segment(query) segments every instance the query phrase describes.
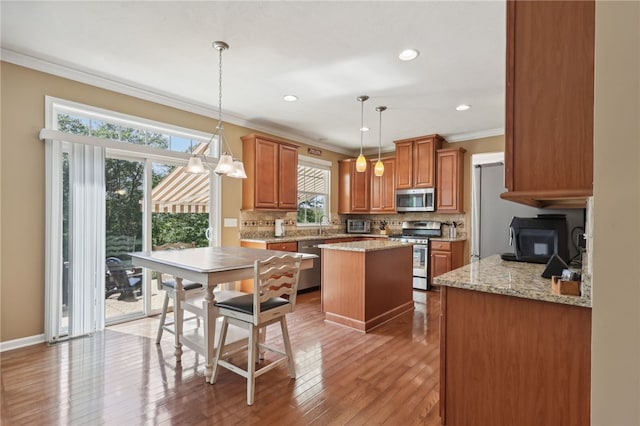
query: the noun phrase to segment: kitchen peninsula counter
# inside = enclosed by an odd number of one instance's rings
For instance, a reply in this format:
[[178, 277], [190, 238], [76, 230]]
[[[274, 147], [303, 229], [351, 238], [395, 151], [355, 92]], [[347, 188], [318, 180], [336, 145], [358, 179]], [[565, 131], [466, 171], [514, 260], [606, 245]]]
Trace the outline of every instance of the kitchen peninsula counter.
[[485, 423], [490, 420], [492, 425], [588, 425], [590, 417], [590, 384], [591, 308], [590, 291], [585, 292], [588, 297], [560, 296], [551, 294], [551, 279], [540, 278], [545, 265], [503, 261], [499, 256], [492, 256], [434, 278], [434, 283], [441, 285], [440, 372], [440, 412], [443, 424], [456, 426]]
[[413, 311], [413, 291], [412, 286], [413, 264], [413, 244], [382, 240], [360, 241], [318, 245], [322, 250], [322, 310], [325, 314], [325, 321], [347, 327], [365, 333], [402, 314]]
[[498, 254], [477, 261], [434, 278], [434, 284], [444, 286], [524, 298], [584, 307], [591, 307], [590, 291], [582, 291], [588, 296], [584, 297], [557, 295], [551, 293], [551, 280], [540, 277], [545, 268], [545, 264], [507, 261], [502, 260]]

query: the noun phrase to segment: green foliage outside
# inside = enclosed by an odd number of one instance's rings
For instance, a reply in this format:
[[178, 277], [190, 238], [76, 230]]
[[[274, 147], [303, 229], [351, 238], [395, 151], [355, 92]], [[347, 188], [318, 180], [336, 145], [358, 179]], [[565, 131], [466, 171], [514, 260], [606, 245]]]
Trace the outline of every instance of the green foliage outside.
[[[106, 158], [105, 163], [106, 236], [107, 245], [106, 250], [107, 255], [132, 251], [142, 250], [142, 212], [141, 203], [143, 199], [144, 167], [143, 162]], [[207, 246], [208, 242], [205, 236], [209, 217], [207, 213], [174, 214], [170, 213], [152, 213], [152, 245], [158, 245], [170, 242], [195, 242], [197, 246]], [[66, 115], [58, 115], [58, 126], [61, 131], [77, 134], [88, 135], [159, 148], [168, 148], [169, 139], [164, 135]], [[163, 178], [173, 170], [174, 166], [154, 167], [152, 175], [153, 186], [157, 185]], [[65, 202], [63, 229], [65, 235], [63, 252], [67, 254], [69, 216]], [[68, 178], [63, 180], [63, 195], [67, 201], [70, 193]], [[64, 168], [65, 176], [68, 172], [68, 162], [65, 157]], [[121, 253], [119, 257], [127, 257]]]

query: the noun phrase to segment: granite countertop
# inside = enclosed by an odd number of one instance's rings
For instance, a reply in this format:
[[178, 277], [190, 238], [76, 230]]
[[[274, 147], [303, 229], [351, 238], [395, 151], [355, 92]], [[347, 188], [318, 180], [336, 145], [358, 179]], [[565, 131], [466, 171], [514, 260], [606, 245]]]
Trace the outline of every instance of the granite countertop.
[[366, 237], [369, 238], [388, 238], [388, 235], [374, 234], [353, 234], [342, 233], [338, 234], [310, 235], [299, 236], [301, 235], [296, 236], [296, 235], [281, 237], [253, 238], [242, 238], [240, 242], [274, 243], [285, 242], [307, 241], [310, 240], [322, 240], [340, 238]]
[[499, 255], [494, 255], [433, 278], [434, 284], [465, 289], [511, 296], [584, 307], [591, 307], [590, 292], [583, 291], [580, 297], [574, 296], [556, 295], [551, 293], [551, 280], [542, 278], [541, 275], [545, 268], [545, 264], [535, 264], [531, 263], [503, 261]]
[[[241, 241], [244, 242], [269, 243], [290, 242], [314, 240], [321, 240], [341, 238], [366, 237], [367, 238], [388, 238], [390, 235], [370, 233], [372, 234], [354, 234], [340, 233], [338, 234], [312, 235], [299, 236], [294, 235], [282, 237], [250, 238], [242, 238]], [[449, 238], [447, 237], [440, 237], [436, 238], [429, 238], [429, 240], [436, 241], [450, 242], [461, 241], [466, 241], [466, 237]]]
[[397, 241], [379, 240], [362, 240], [364, 241], [359, 241], [318, 245], [319, 248], [336, 250], [349, 251], [366, 252], [391, 249], [401, 247], [412, 246], [412, 243], [405, 243]]

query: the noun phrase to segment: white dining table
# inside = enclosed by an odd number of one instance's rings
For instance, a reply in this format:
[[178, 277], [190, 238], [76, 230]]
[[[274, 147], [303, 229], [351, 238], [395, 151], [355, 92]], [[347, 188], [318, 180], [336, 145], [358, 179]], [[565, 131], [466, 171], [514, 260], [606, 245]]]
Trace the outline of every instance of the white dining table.
[[[204, 247], [178, 250], [147, 251], [130, 253], [134, 265], [147, 268], [155, 271], [172, 275], [177, 278], [178, 287], [175, 291], [180, 291], [182, 279], [187, 279], [205, 285], [204, 334], [205, 362], [206, 367], [205, 378], [210, 383], [212, 375], [215, 345], [215, 323], [217, 316], [217, 312], [214, 289], [220, 284], [253, 278], [255, 260], [265, 260], [273, 256], [280, 256], [285, 254], [302, 256], [301, 269], [312, 268], [316, 255], [310, 254], [240, 247]], [[176, 359], [179, 363], [182, 352], [181, 338], [176, 338]]]

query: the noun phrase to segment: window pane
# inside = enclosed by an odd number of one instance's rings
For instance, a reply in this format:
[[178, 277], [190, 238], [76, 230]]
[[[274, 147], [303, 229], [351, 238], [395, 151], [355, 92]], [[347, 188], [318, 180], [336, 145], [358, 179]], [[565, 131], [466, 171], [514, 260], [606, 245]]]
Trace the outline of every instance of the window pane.
[[311, 224], [320, 223], [323, 215], [328, 215], [328, 207], [327, 202], [329, 195], [329, 172], [324, 169], [306, 165], [299, 165], [298, 170], [298, 179], [297, 183], [298, 191], [298, 205], [297, 222], [303, 224]]

